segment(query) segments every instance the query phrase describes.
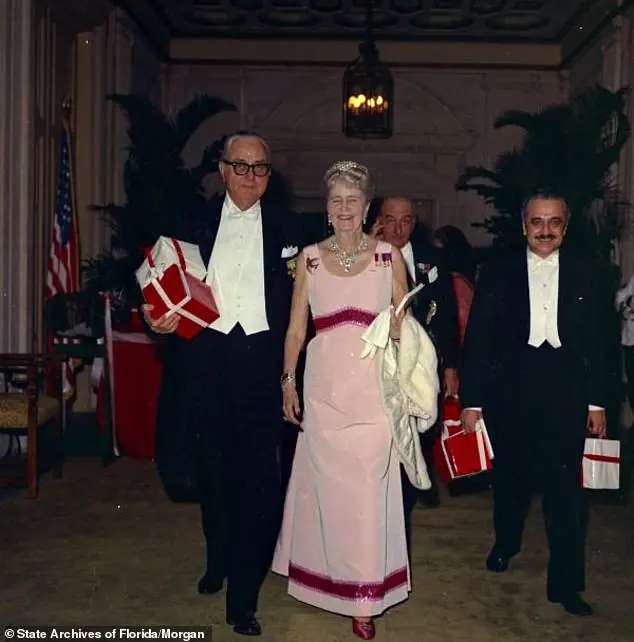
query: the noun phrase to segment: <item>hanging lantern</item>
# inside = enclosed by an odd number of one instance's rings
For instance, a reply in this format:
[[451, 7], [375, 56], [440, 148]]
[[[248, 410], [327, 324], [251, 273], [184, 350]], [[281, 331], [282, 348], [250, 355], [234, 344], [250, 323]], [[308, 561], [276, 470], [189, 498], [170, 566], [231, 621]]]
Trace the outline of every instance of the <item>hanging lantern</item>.
[[353, 138], [388, 138], [392, 135], [393, 119], [394, 91], [393, 79], [387, 66], [380, 61], [379, 54], [373, 38], [373, 0], [368, 0], [366, 4], [366, 37], [359, 47], [359, 57], [346, 68], [343, 80], [343, 109], [342, 128], [345, 136]]
[[360, 48], [361, 56], [345, 70], [343, 84], [343, 132], [347, 137], [356, 138], [388, 138], [392, 135], [393, 119], [393, 79], [386, 65], [380, 62], [376, 48], [373, 44], [371, 52], [365, 51], [363, 44]]

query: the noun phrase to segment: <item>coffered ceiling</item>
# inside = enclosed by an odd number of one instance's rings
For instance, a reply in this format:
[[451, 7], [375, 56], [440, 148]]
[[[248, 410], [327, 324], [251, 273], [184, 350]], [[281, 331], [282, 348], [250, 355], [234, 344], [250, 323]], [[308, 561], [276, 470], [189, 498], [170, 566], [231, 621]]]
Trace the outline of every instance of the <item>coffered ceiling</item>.
[[[592, 0], [374, 0], [374, 22], [376, 35], [382, 39], [454, 39], [476, 41], [558, 41], [571, 29], [579, 27], [578, 21], [590, 4], [598, 4]], [[366, 21], [366, 0], [152, 0], [152, 4], [161, 15], [173, 37], [263, 37], [358, 38], [364, 32]]]
[[[634, 0], [373, 0], [373, 32], [388, 63], [407, 65], [484, 66], [563, 68], [587, 45], [612, 18], [634, 4]], [[357, 46], [366, 29], [366, 0], [109, 0], [125, 10], [155, 46], [161, 57], [172, 62], [316, 64], [340, 64], [354, 57]]]

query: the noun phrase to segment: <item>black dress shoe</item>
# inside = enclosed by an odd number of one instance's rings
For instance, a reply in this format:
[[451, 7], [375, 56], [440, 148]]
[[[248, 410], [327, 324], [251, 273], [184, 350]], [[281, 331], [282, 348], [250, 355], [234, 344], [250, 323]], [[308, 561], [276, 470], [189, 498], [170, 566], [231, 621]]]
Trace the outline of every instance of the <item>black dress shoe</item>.
[[497, 573], [507, 572], [509, 564], [512, 555], [507, 555], [500, 552], [494, 548], [490, 553], [486, 560], [486, 566], [487, 570]]
[[558, 599], [554, 598], [549, 598], [549, 601], [561, 604], [566, 612], [578, 616], [585, 617], [593, 615], [593, 610], [591, 606], [580, 597], [576, 592], [572, 594]]
[[257, 636], [261, 635], [262, 631], [261, 627], [257, 619], [253, 613], [248, 613], [238, 617], [233, 618], [228, 616], [227, 619], [227, 623], [232, 626], [235, 633], [247, 636]]
[[223, 580], [213, 579], [210, 575], [206, 573], [199, 580], [197, 589], [199, 594], [204, 595], [212, 595], [219, 592], [223, 589]]
[[440, 506], [440, 495], [438, 489], [434, 487], [430, 489], [425, 491], [421, 491], [420, 495], [420, 499], [423, 505], [428, 508], [436, 508]]

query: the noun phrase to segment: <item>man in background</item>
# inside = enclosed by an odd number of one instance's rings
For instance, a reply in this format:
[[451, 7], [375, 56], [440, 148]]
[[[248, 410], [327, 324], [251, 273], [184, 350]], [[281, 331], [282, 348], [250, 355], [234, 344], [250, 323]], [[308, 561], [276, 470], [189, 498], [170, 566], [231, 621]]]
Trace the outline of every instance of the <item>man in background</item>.
[[625, 371], [627, 379], [627, 390], [628, 398], [632, 411], [634, 411], [634, 276], [616, 293], [615, 304], [621, 318], [621, 341]]
[[[423, 288], [412, 303], [412, 312], [420, 324], [426, 328], [435, 345], [438, 356], [443, 393], [447, 396], [457, 395], [459, 386], [457, 370], [459, 344], [456, 303], [449, 274], [444, 264], [441, 250], [435, 247], [425, 238], [424, 231], [416, 226], [416, 218], [412, 201], [399, 195], [383, 199], [378, 216], [371, 233], [400, 249], [406, 264], [412, 284], [427, 280], [430, 274], [437, 273], [437, 278]], [[402, 469], [403, 491], [408, 548], [411, 540], [411, 513], [418, 497], [429, 507], [436, 507], [439, 503], [439, 493], [433, 469], [432, 450], [434, 441], [438, 436], [438, 427], [421, 434], [421, 443], [433, 487], [428, 491], [420, 491], [413, 487]]]

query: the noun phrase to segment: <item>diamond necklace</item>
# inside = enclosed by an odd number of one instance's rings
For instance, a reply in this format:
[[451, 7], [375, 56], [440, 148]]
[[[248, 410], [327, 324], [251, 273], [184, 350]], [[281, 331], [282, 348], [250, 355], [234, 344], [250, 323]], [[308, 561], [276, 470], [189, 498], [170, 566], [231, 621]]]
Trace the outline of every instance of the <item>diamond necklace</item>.
[[362, 234], [361, 240], [357, 248], [349, 252], [342, 249], [338, 242], [336, 236], [333, 236], [330, 242], [330, 250], [334, 255], [338, 263], [344, 268], [345, 272], [349, 272], [352, 267], [356, 262], [359, 255], [368, 248], [368, 238], [366, 234]]

